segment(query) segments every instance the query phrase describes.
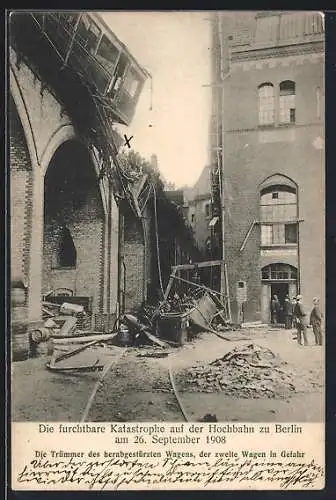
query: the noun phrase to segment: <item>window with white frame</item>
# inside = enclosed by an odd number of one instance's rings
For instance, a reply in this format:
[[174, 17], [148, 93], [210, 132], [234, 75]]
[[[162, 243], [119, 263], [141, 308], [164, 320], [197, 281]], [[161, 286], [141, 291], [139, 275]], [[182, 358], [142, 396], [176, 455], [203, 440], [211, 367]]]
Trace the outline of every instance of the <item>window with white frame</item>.
[[279, 123], [286, 124], [295, 123], [296, 119], [295, 100], [295, 82], [287, 80], [280, 83], [279, 88]]
[[271, 224], [261, 224], [261, 246], [270, 246], [275, 245], [279, 246], [291, 244], [297, 244], [297, 223], [289, 223], [285, 224], [281, 223], [275, 223]]
[[262, 271], [262, 280], [269, 280], [273, 281], [284, 280], [297, 280], [297, 270], [295, 267], [285, 264], [280, 263], [278, 264], [272, 264], [263, 268]]
[[258, 87], [258, 101], [259, 121], [259, 125], [273, 125], [275, 118], [275, 102], [274, 87], [272, 83], [267, 82], [262, 84]]
[[270, 246], [275, 245], [279, 246], [293, 244], [297, 244], [298, 240], [297, 217], [297, 196], [295, 188], [287, 185], [273, 185], [262, 189], [260, 197], [261, 242], [261, 246]]

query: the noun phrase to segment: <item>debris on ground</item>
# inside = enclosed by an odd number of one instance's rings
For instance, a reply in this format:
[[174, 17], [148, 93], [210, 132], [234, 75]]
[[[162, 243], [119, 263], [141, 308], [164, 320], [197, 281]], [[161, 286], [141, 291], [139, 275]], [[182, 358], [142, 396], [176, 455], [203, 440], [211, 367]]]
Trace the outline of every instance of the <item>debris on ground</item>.
[[152, 352], [145, 351], [147, 352], [141, 352], [137, 354], [137, 357], [154, 358], [160, 358], [167, 357], [169, 354], [169, 352], [165, 352], [161, 351], [162, 352], [150, 351]]
[[148, 324], [150, 329], [167, 342], [175, 343], [175, 345], [183, 345], [186, 341], [190, 341], [196, 334], [206, 331], [210, 331], [214, 333], [217, 331], [228, 331], [240, 329], [240, 325], [235, 325], [226, 318], [224, 305], [219, 297], [220, 294], [205, 287], [201, 287], [201, 289], [193, 290], [189, 290], [188, 293], [175, 294], [171, 297], [167, 297], [156, 306], [144, 305], [139, 312], [137, 316], [140, 321], [144, 321]]
[[203, 422], [218, 422], [218, 420], [216, 414], [211, 414], [207, 413], [198, 421]]
[[252, 343], [241, 347], [236, 347], [221, 358], [210, 363], [197, 365], [180, 373], [179, 378], [179, 384], [186, 390], [194, 392], [221, 392], [225, 395], [241, 398], [286, 398], [296, 390], [294, 383], [295, 373], [290, 367], [269, 349]]
[[130, 314], [124, 314], [122, 321], [128, 327], [124, 329], [120, 328], [119, 331], [119, 339], [121, 342], [126, 338], [125, 345], [138, 345], [155, 344], [163, 348], [168, 347], [168, 344], [152, 334], [149, 327], [141, 323], [138, 318]]

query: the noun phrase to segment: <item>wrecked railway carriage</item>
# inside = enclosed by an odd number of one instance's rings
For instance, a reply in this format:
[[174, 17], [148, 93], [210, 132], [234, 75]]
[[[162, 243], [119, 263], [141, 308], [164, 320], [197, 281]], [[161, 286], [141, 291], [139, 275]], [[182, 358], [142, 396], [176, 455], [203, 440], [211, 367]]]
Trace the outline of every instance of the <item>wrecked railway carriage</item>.
[[[158, 245], [153, 246], [155, 200], [149, 177], [144, 173], [131, 179], [120, 164], [118, 152], [121, 142], [113, 124], [130, 125], [143, 85], [149, 76], [97, 13], [15, 13], [10, 18], [9, 70], [10, 74], [9, 131], [11, 222], [12, 345], [14, 352], [28, 352], [27, 325], [36, 326], [42, 320], [42, 298], [58, 303], [66, 301], [84, 306], [91, 329], [108, 332], [115, 319], [123, 309], [134, 311], [158, 286]], [[168, 265], [179, 263], [175, 235], [169, 234], [171, 252]]]

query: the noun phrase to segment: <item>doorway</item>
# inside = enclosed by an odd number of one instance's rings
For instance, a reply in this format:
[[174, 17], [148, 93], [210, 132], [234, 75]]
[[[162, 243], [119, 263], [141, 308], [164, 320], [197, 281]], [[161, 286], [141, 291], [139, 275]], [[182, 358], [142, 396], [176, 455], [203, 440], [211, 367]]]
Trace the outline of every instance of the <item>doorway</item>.
[[278, 298], [280, 303], [281, 308], [278, 320], [278, 323], [283, 324], [285, 323], [284, 312], [283, 314], [283, 309], [285, 298], [289, 293], [289, 283], [277, 282], [275, 283], [271, 283], [271, 297], [275, 296], [276, 294]]
[[[261, 318], [264, 323], [267, 323], [271, 321], [270, 307], [271, 303], [271, 299], [273, 295], [277, 295], [281, 306], [283, 308], [285, 296], [289, 295], [290, 299], [296, 296], [297, 290], [297, 268], [287, 264], [280, 263], [276, 263], [263, 267], [261, 270]], [[284, 325], [284, 320], [283, 309], [280, 314], [279, 323]]]

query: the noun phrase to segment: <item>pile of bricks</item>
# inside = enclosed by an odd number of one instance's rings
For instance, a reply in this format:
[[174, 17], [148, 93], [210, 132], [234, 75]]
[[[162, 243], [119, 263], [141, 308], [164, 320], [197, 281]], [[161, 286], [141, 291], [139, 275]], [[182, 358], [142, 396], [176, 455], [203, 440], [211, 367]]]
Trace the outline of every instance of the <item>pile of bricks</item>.
[[207, 364], [199, 364], [181, 373], [179, 382], [185, 391], [198, 392], [220, 392], [225, 395], [240, 398], [286, 398], [296, 391], [293, 383], [295, 375], [288, 365], [284, 362], [270, 350], [255, 344], [250, 344], [245, 346], [235, 348], [221, 358]]

